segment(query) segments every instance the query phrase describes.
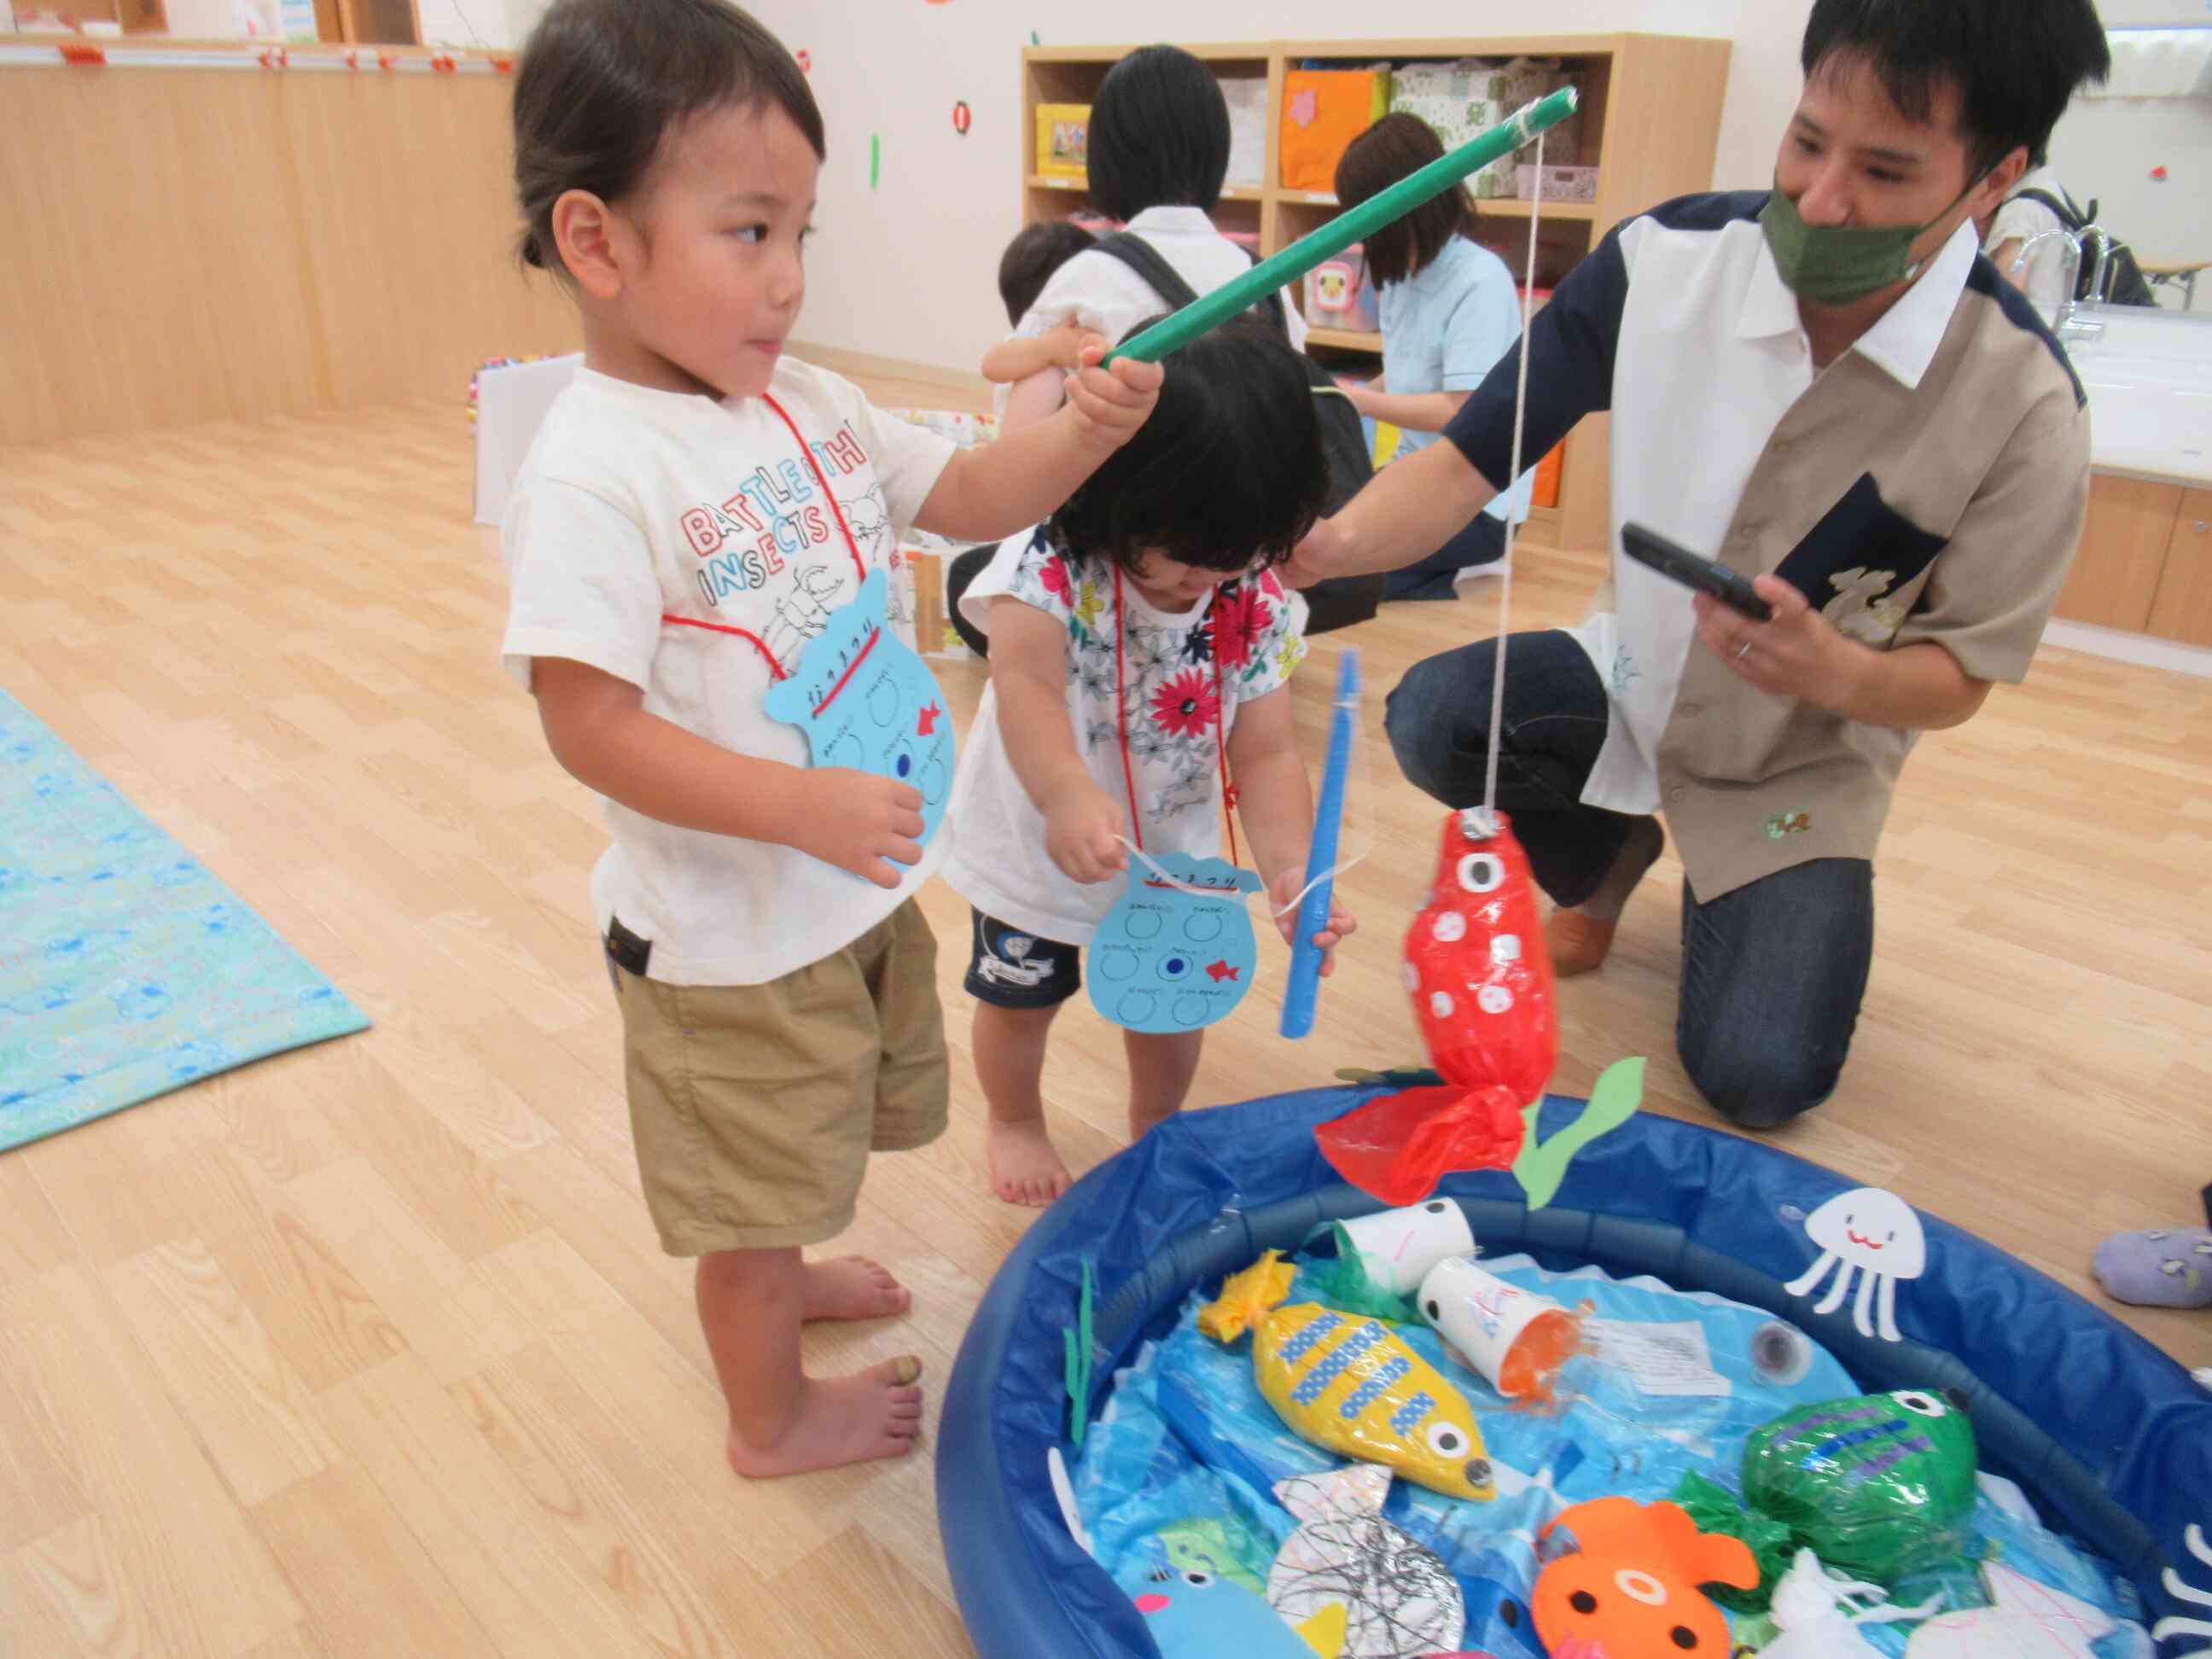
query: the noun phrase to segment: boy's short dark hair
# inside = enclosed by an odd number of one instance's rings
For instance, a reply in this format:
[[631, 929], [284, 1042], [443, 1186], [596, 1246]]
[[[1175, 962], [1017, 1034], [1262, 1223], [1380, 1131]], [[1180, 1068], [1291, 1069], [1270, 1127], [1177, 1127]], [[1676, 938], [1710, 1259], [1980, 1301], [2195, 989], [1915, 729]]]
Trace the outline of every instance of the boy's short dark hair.
[[[1342, 210], [1355, 207], [1445, 154], [1440, 137], [1426, 123], [1411, 113], [1389, 113], [1352, 142], [1340, 159], [1334, 175], [1335, 191]], [[1366, 267], [1378, 286], [1406, 281], [1431, 264], [1455, 236], [1473, 231], [1475, 212], [1462, 187], [1454, 186], [1367, 236], [1363, 246]]]
[[1109, 217], [1125, 222], [1149, 207], [1187, 204], [1211, 213], [1218, 204], [1229, 162], [1230, 133], [1227, 104], [1216, 79], [1202, 62], [1180, 48], [1163, 45], [1143, 47], [1121, 59], [1108, 72], [1091, 106], [1086, 140], [1088, 190], [1096, 206]]
[[1899, 110], [1914, 121], [1929, 118], [1938, 87], [1948, 82], [1959, 88], [1960, 126], [1977, 178], [2022, 147], [2033, 157], [2045, 152], [2051, 132], [2080, 85], [2105, 79], [2111, 68], [2110, 47], [2092, 0], [1814, 0], [1802, 42], [1801, 63], [1808, 81], [1835, 57], [1864, 60]]
[[1033, 307], [1052, 275], [1076, 254], [1096, 245], [1091, 232], [1066, 220], [1036, 222], [1023, 228], [1011, 240], [1002, 254], [998, 270], [999, 289], [1011, 323], [1017, 324]]
[[1233, 319], [1170, 356], [1158, 405], [1133, 437], [1103, 464], [1047, 524], [1053, 545], [1073, 557], [1108, 559], [1134, 573], [1146, 551], [1156, 550], [1186, 565], [1224, 572], [1241, 571], [1259, 560], [1280, 563], [1310, 530], [1322, 508], [1328, 476], [1312, 390], [1300, 360], [1272, 325], [1249, 315]]
[[782, 44], [751, 15], [721, 0], [557, 0], [533, 29], [520, 55], [513, 98], [515, 189], [525, 222], [519, 251], [525, 264], [563, 274], [550, 220], [555, 203], [568, 190], [584, 190], [611, 204], [628, 197], [642, 183], [668, 130], [696, 112], [729, 106], [773, 105], [792, 118], [819, 159], [826, 155], [823, 122], [805, 77]]

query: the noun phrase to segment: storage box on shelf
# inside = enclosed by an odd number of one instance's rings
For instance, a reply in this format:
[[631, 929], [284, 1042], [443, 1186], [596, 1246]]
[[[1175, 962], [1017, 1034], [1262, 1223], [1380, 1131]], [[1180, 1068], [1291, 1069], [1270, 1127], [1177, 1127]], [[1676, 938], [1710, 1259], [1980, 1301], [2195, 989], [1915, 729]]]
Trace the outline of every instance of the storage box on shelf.
[[[1309, 68], [1373, 75], [1378, 64], [1393, 65], [1386, 102], [1401, 102], [1436, 124], [1455, 92], [1480, 92], [1480, 102], [1504, 102], [1489, 125], [1553, 84], [1575, 84], [1582, 106], [1571, 123], [1547, 135], [1542, 164], [1587, 199], [1562, 199], [1547, 179], [1536, 265], [1540, 289], [1557, 283], [1620, 219], [1674, 196], [1711, 188], [1730, 47], [1727, 40], [1624, 33], [1602, 35], [1249, 42], [1192, 46], [1231, 93], [1232, 152], [1246, 169], [1255, 142], [1264, 149], [1259, 184], [1240, 184], [1237, 165], [1215, 218], [1224, 231], [1256, 234], [1260, 252], [1270, 255], [1334, 217], [1339, 207], [1331, 191], [1286, 187], [1283, 149], [1288, 76]], [[1133, 46], [1027, 47], [1022, 53], [1024, 114], [1021, 173], [1024, 220], [1065, 217], [1090, 205], [1084, 179], [1048, 177], [1037, 169], [1035, 112], [1042, 104], [1091, 104], [1108, 70]], [[1609, 536], [1606, 417], [1584, 421], [1568, 441], [1558, 481], [1558, 507], [1534, 514], [1544, 538], [1572, 547], [1602, 547]], [[1536, 165], [1532, 147], [1478, 180], [1477, 236], [1521, 271], [1534, 204], [1517, 194], [1519, 167]], [[1338, 326], [1306, 306], [1311, 345], [1365, 375], [1377, 372], [1381, 337], [1370, 329]], [[1264, 117], [1253, 132], [1254, 82], [1265, 83]]]

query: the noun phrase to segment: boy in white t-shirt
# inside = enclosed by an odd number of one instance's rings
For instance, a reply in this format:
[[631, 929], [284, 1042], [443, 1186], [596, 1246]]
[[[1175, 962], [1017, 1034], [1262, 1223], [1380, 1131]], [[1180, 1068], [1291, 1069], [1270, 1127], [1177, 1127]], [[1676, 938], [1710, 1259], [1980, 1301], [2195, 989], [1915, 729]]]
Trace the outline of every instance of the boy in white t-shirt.
[[[1312, 823], [1311, 789], [1296, 744], [1287, 680], [1304, 653], [1304, 604], [1272, 571], [1314, 523], [1326, 489], [1320, 433], [1301, 363], [1267, 324], [1241, 319], [1177, 351], [1152, 419], [1040, 529], [1009, 538], [962, 598], [970, 620], [989, 634], [991, 678], [956, 785], [957, 837], [943, 873], [973, 907], [974, 944], [967, 988], [978, 1002], [971, 1041], [990, 1112], [988, 1157], [994, 1188], [1007, 1201], [1042, 1206], [1064, 1191], [1069, 1176], [1045, 1131], [1040, 1083], [1050, 1024], [1080, 983], [1079, 954], [1121, 891], [1131, 849], [1215, 856], [1233, 804], [1277, 919], [1301, 890]], [[1180, 1109], [1197, 1066], [1203, 1033], [1125, 1033], [1132, 1139]], [[1339, 909], [1316, 942], [1330, 949], [1353, 925]]]
[[[944, 1127], [947, 1076], [930, 933], [910, 896], [931, 870], [923, 811], [949, 784], [920, 767], [909, 782], [809, 760], [806, 737], [768, 714], [763, 701], [889, 556], [906, 524], [974, 539], [1001, 535], [1050, 511], [1141, 423], [1155, 399], [1160, 371], [1136, 363], [1078, 375], [1064, 418], [975, 453], [877, 413], [848, 382], [781, 356], [805, 292], [802, 254], [824, 143], [819, 112], [791, 55], [750, 16], [716, 0], [559, 0], [532, 33], [516, 76], [514, 129], [526, 259], [560, 276], [580, 309], [586, 364], [551, 410], [524, 465], [503, 528], [514, 589], [503, 655], [534, 694], [554, 756], [605, 798], [613, 843], [593, 872], [592, 898], [623, 1016], [629, 1108], [645, 1194], [665, 1249], [696, 1258], [700, 1317], [729, 1408], [727, 1459], [740, 1474], [766, 1476], [904, 1453], [920, 1431], [919, 1360], [908, 1355], [845, 1378], [808, 1378], [799, 1363], [802, 1321], [900, 1314], [910, 1298], [885, 1269], [858, 1258], [805, 1263], [799, 1251], [848, 1225], [869, 1152], [921, 1145]], [[874, 709], [895, 649], [850, 689]], [[942, 711], [923, 702], [923, 738]]]

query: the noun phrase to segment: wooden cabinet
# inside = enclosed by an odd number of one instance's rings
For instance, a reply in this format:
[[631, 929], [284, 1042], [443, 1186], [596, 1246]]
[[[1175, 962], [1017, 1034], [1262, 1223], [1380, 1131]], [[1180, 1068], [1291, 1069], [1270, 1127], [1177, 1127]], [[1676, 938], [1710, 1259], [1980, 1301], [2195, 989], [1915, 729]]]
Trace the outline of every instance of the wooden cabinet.
[[2053, 614], [2069, 620], [2199, 645], [2212, 645], [2212, 491], [2100, 473], [2093, 476], [2088, 515], [2080, 549]]
[[2200, 646], [2212, 646], [2212, 489], [2192, 489], [2184, 493], [2166, 550], [2165, 562], [2150, 613], [2148, 631], [2158, 636]]
[[[1630, 33], [1604, 35], [1255, 42], [1186, 46], [1224, 80], [1267, 83], [1265, 162], [1261, 183], [1225, 190], [1214, 220], [1224, 232], [1253, 234], [1261, 254], [1272, 254], [1332, 218], [1339, 210], [1334, 195], [1283, 188], [1278, 153], [1286, 70], [1313, 61], [1346, 68], [1463, 58], [1558, 60], [1582, 94], [1574, 154], [1553, 143], [1546, 161], [1598, 167], [1596, 201], [1545, 203], [1542, 206], [1538, 283], [1555, 282], [1615, 223], [1669, 198], [1711, 188], [1730, 49], [1729, 40]], [[1035, 113], [1040, 104], [1090, 104], [1107, 71], [1131, 46], [1050, 46], [1024, 49], [1021, 180], [1024, 222], [1062, 216], [1089, 205], [1081, 179], [1044, 176], [1038, 172]], [[1602, 548], [1610, 542], [1607, 416], [1586, 419], [1568, 439], [1558, 508], [1536, 508], [1529, 528], [1542, 542], [1573, 548]], [[1478, 203], [1479, 234], [1504, 242], [1516, 275], [1522, 266], [1531, 204], [1513, 198]], [[1309, 342], [1315, 349], [1346, 353], [1363, 374], [1379, 371], [1380, 335], [1316, 328]]]
[[2070, 620], [2131, 632], [2146, 631], [2183, 491], [2182, 487], [2100, 473], [2093, 475], [2087, 524], [2068, 581], [2054, 609], [2055, 614]]

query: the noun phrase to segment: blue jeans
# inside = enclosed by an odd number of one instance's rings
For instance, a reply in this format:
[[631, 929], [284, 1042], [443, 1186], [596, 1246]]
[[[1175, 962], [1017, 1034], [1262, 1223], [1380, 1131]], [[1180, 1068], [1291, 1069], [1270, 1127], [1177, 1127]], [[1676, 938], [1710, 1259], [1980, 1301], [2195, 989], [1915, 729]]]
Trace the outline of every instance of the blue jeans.
[[[1690, 1079], [1722, 1115], [1747, 1128], [1771, 1128], [1820, 1104], [1832, 1093], [1847, 1055], [1870, 969], [1873, 930], [1872, 864], [1862, 859], [1813, 860], [1702, 902], [1685, 881], [1682, 896], [1682, 974], [1676, 1026], [1677, 1049]], [[1607, 737], [1610, 704], [1589, 656], [1570, 635], [1556, 631], [1514, 635], [1508, 659], [1496, 805], [1510, 816], [1539, 885], [1559, 904], [1572, 907], [1591, 897], [1639, 820], [1582, 803], [1579, 796]], [[1385, 726], [1403, 772], [1418, 787], [1454, 809], [1480, 804], [1484, 792], [1496, 641], [1481, 641], [1416, 663], [1389, 696]]]

